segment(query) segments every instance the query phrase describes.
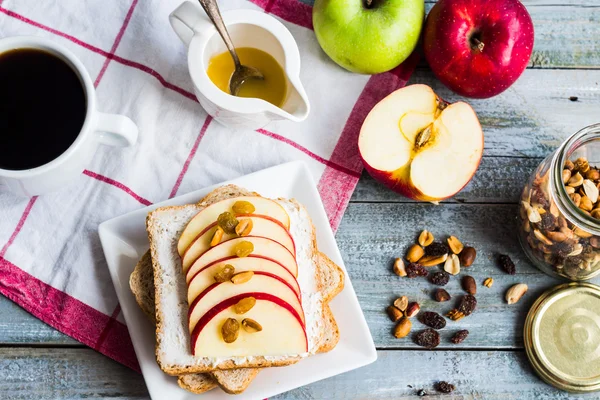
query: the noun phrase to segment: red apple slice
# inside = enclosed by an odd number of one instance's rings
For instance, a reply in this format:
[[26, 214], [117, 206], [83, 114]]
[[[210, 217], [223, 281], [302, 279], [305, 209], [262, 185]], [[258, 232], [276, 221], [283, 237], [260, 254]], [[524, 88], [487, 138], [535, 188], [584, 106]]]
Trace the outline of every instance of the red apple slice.
[[[306, 333], [300, 318], [295, 309], [289, 304], [273, 295], [264, 293], [245, 293], [222, 301], [212, 309], [200, 320], [191, 334], [191, 347], [193, 355], [205, 357], [264, 356], [275, 356], [295, 354], [301, 354], [308, 351], [308, 343]], [[241, 328], [237, 339], [232, 343], [225, 343], [221, 334], [221, 327], [227, 318], [233, 318], [241, 322], [245, 318], [250, 318], [258, 322], [263, 329], [259, 332], [250, 333]], [[244, 297], [251, 296], [257, 299], [255, 306], [244, 315], [236, 315], [231, 307]]]
[[[252, 220], [253, 226], [250, 235], [270, 238], [280, 243], [295, 255], [295, 246], [292, 237], [282, 223], [269, 217], [258, 215], [239, 215], [238, 219], [248, 219]], [[182, 257], [182, 264], [184, 273], [194, 262], [198, 257], [210, 248], [210, 243], [217, 227], [217, 222], [213, 222], [201, 232], [184, 253]], [[238, 237], [236, 234], [223, 234], [222, 242]]]
[[234, 198], [226, 199], [211, 205], [203, 209], [194, 217], [190, 221], [181, 235], [178, 244], [178, 252], [181, 256], [189, 246], [200, 233], [207, 227], [216, 221], [219, 215], [224, 212], [232, 212], [232, 207], [236, 201], [249, 201], [255, 208], [254, 214], [266, 216], [270, 217], [282, 223], [285, 228], [289, 230], [289, 216], [283, 207], [273, 200], [266, 198], [255, 196], [245, 196]]
[[277, 276], [284, 280], [294, 291], [299, 299], [301, 295], [300, 288], [294, 276], [284, 267], [280, 264], [271, 260], [255, 257], [247, 257], [241, 258], [237, 257], [220, 263], [216, 263], [199, 270], [190, 281], [188, 287], [188, 304], [192, 303], [199, 293], [200, 293], [210, 286], [215, 283], [214, 274], [227, 263], [234, 267], [236, 273], [247, 271], [262, 272]]
[[190, 304], [188, 313], [190, 333], [192, 332], [197, 323], [202, 317], [206, 313], [222, 301], [228, 298], [234, 297], [241, 294], [252, 292], [268, 293], [284, 301], [292, 306], [301, 318], [304, 324], [304, 314], [300, 300], [293, 288], [286, 283], [283, 279], [265, 272], [256, 272], [249, 281], [242, 284], [235, 284], [231, 282], [214, 283], [199, 293], [195, 293], [193, 302]]
[[361, 157], [366, 168], [373, 177], [395, 191], [415, 200], [438, 201], [451, 197], [462, 189], [474, 175], [479, 165], [483, 150], [483, 133], [478, 119], [472, 108], [464, 102], [449, 104], [440, 99], [427, 85], [411, 85], [394, 92], [378, 103], [369, 113], [362, 126], [358, 144]]
[[298, 269], [295, 257], [288, 249], [278, 242], [268, 238], [249, 236], [233, 239], [223, 242], [203, 253], [186, 272], [186, 281], [188, 284], [193, 276], [201, 269], [212, 264], [224, 262], [236, 257], [234, 250], [236, 245], [242, 241], [248, 241], [252, 243], [255, 248], [249, 257], [258, 257], [274, 261], [280, 264], [296, 277], [298, 273]]

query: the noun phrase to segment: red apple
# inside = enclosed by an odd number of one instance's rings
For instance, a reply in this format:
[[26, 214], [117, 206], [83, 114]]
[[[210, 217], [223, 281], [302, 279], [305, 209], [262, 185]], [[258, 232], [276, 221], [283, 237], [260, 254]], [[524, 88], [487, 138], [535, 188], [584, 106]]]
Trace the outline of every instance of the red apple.
[[458, 192], [468, 183], [475, 173], [480, 162], [483, 150], [483, 133], [476, 114], [467, 103], [461, 102], [449, 104], [440, 99], [427, 85], [410, 85], [394, 92], [382, 100], [370, 111], [361, 128], [358, 145], [360, 154], [367, 170], [373, 177], [393, 190], [411, 199], [436, 202], [452, 196]]
[[478, 98], [489, 98], [502, 92], [512, 85], [524, 71], [530, 59], [534, 42], [534, 30], [531, 18], [525, 7], [517, 0], [439, 0], [432, 9], [427, 17], [424, 32], [424, 50], [425, 56], [433, 72], [440, 81], [456, 93], [467, 97]]

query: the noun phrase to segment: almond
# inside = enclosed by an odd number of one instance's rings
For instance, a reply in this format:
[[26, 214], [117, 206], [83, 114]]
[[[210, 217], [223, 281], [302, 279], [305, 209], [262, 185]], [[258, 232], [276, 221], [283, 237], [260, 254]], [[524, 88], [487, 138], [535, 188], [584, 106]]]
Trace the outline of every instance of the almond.
[[462, 284], [463, 290], [472, 295], [475, 295], [477, 290], [476, 289], [476, 283], [473, 277], [469, 275], [465, 275], [462, 280]]

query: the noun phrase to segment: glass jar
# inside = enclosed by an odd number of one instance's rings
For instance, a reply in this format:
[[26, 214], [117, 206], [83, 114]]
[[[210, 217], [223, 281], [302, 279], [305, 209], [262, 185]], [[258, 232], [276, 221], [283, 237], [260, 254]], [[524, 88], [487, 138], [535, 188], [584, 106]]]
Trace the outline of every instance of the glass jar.
[[540, 269], [548, 274], [578, 281], [591, 279], [600, 273], [600, 201], [598, 197], [600, 185], [600, 123], [583, 129], [569, 138], [552, 154], [543, 161], [531, 176], [522, 193], [519, 214], [519, 238], [525, 252], [531, 261]]

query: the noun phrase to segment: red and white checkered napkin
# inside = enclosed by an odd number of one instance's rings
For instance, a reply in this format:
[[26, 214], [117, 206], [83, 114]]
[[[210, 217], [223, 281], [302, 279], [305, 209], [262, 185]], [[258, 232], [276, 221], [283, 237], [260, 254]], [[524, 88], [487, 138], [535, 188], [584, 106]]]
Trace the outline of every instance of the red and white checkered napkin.
[[363, 168], [357, 152], [357, 136], [363, 119], [374, 104], [388, 93], [406, 83], [414, 65], [405, 64], [392, 72], [370, 77], [349, 73], [332, 63], [320, 49], [312, 30], [311, 7], [296, 0], [231, 0], [222, 3], [225, 9], [244, 7], [263, 10], [280, 18], [298, 42], [302, 60], [301, 78], [312, 104], [311, 116], [303, 123], [276, 122], [261, 130], [232, 132], [211, 119], [196, 102], [187, 70], [186, 50], [169, 26], [168, 16], [181, 0], [86, 0], [0, 0], [0, 37], [19, 35], [37, 35], [47, 37], [69, 48], [85, 65], [97, 89], [98, 106], [101, 111], [128, 115], [138, 124], [140, 134], [137, 146], [121, 150], [102, 147], [76, 183], [60, 192], [29, 199], [19, 198], [7, 193], [0, 193], [0, 292], [45, 322], [64, 333], [132, 368], [138, 367], [99, 242], [97, 227], [103, 221], [167, 198], [288, 161], [302, 159], [307, 163], [316, 181], [333, 229], [337, 228]]

